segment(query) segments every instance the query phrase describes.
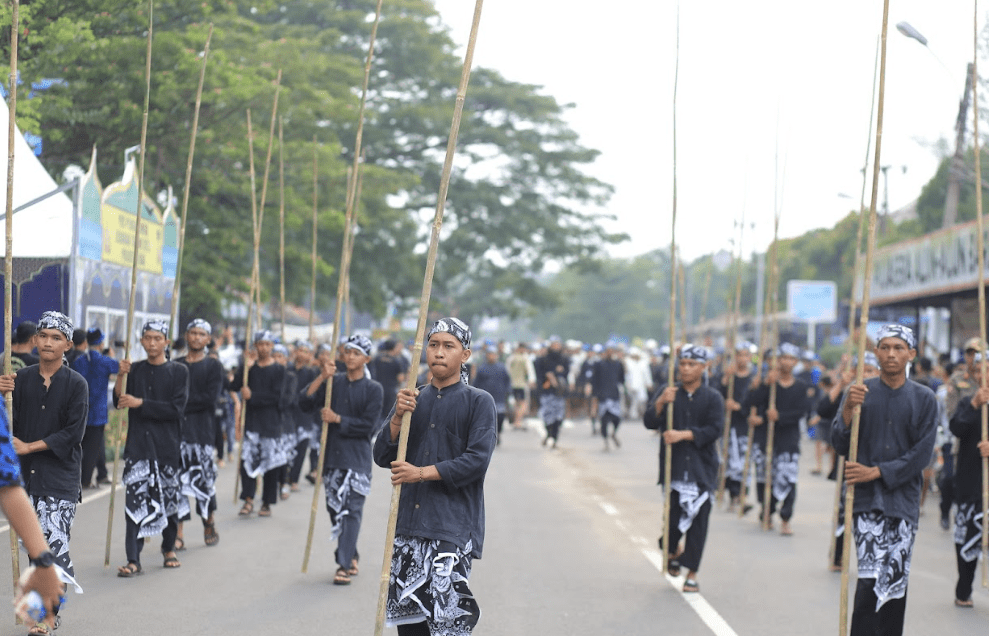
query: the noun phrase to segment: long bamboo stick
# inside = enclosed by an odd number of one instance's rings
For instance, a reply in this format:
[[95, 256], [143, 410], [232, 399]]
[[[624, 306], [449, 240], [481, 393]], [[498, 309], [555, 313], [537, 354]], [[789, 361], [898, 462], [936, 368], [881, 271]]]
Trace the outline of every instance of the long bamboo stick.
[[688, 333], [686, 299], [686, 287], [685, 272], [682, 257], [678, 261], [678, 272], [680, 291], [680, 315], [681, 337], [681, 342], [685, 343], [689, 342], [688, 337]]
[[[866, 152], [862, 171], [863, 175], [855, 248], [853, 275], [849, 309], [848, 335], [846, 353], [851, 351], [856, 322], [857, 300], [855, 290], [861, 271], [861, 246], [866, 218], [865, 205], [865, 196], [868, 179], [868, 168], [871, 146], [873, 119], [875, 112], [875, 97], [878, 74], [880, 47], [880, 41], [877, 37], [874, 67], [874, 77], [872, 93], [870, 101], [870, 113]], [[838, 455], [832, 521], [832, 528], [829, 552], [829, 566], [834, 564], [835, 541], [839, 520], [844, 468], [844, 458]]]
[[[675, 381], [677, 354], [675, 344], [677, 278], [676, 226], [677, 204], [677, 154], [676, 135], [677, 131], [676, 116], [679, 64], [679, 4], [677, 11], [675, 70], [674, 79], [672, 117], [672, 166], [673, 167], [671, 225], [670, 263], [671, 293], [669, 311], [669, 332], [670, 356], [668, 362], [668, 386], [675, 386]], [[664, 470], [663, 477], [664, 497], [662, 527], [663, 544], [662, 555], [662, 562], [664, 574], [669, 570], [669, 555], [676, 552], [676, 546], [670, 545], [670, 527], [672, 486], [672, 446], [664, 442], [663, 447]], [[668, 402], [666, 410], [666, 431], [672, 431], [674, 427], [674, 402]]]
[[311, 274], [311, 282], [309, 316], [309, 339], [310, 343], [315, 343], [314, 323], [316, 308], [317, 247], [318, 225], [318, 146], [315, 134], [313, 140], [313, 198], [312, 231]]
[[198, 130], [198, 126], [205, 75], [213, 30], [213, 26], [211, 22], [205, 45], [196, 96], [191, 136], [185, 175], [185, 180], [178, 241], [178, 254], [170, 314], [170, 325], [175, 333], [178, 328], [178, 311], [182, 263], [183, 263], [188, 206], [191, 187], [192, 169]]
[[[736, 374], [738, 342], [738, 330], [741, 296], [742, 246], [742, 240], [744, 232], [744, 208], [743, 210], [739, 233], [738, 253], [736, 259], [736, 280], [733, 309], [731, 317], [731, 324], [730, 337], [728, 343], [731, 348], [731, 363], [727, 389], [727, 400], [734, 400]], [[731, 426], [733, 411], [726, 405], [725, 420], [722, 437], [723, 442], [716, 497], [718, 504], [722, 501], [724, 493], [730, 442]]]
[[[10, 72], [8, 85], [10, 93], [8, 108], [8, 154], [5, 211], [5, 256], [4, 279], [4, 352], [3, 362], [5, 375], [12, 375], [12, 311], [13, 299], [12, 295], [13, 237], [13, 200], [15, 153], [18, 59], [19, 23], [19, 0], [13, 0], [11, 8], [12, 12], [12, 20], [10, 40]], [[18, 536], [12, 527], [9, 532], [13, 585], [16, 590], [20, 574]], [[9, 428], [8, 433], [13, 440], [13, 396], [12, 392], [5, 395], [5, 404]], [[15, 617], [15, 625], [21, 622]]]
[[[463, 107], [468, 86], [483, 4], [483, 0], [476, 0], [472, 24], [460, 80], [442, 174], [428, 251], [421, 295], [416, 338], [412, 353], [412, 360], [418, 360], [422, 352], [434, 270], [437, 257], [440, 233], [456, 147]], [[384, 628], [390, 571], [401, 490], [400, 484], [393, 487], [384, 548], [375, 631], [375, 636], [382, 636]], [[397, 455], [397, 461], [405, 461], [407, 451], [409, 430], [411, 422], [411, 413], [405, 413], [402, 418]], [[414, 392], [416, 385], [415, 374], [410, 372], [406, 387]]]
[[[368, 51], [365, 63], [363, 84], [355, 140], [353, 164], [353, 175], [348, 185], [347, 203], [341, 253], [341, 267], [338, 273], [338, 284], [332, 341], [333, 346], [337, 347], [339, 342], [343, 297], [349, 270], [351, 245], [349, 239], [352, 224], [357, 175], [359, 171], [367, 95], [378, 27], [379, 25], [383, 0], [377, 1], [375, 16], [370, 33]], [[307, 537], [301, 572], [307, 573], [315, 527], [315, 521], [319, 506], [320, 487], [325, 463], [328, 424], [323, 421], [316, 478]], [[332, 375], [326, 383], [324, 407], [329, 409], [332, 399]]]
[[[976, 181], [976, 202], [978, 274], [978, 291], [980, 339], [985, 339], [987, 331], [985, 284], [985, 269], [982, 199], [982, 184], [979, 127], [980, 112], [979, 108], [977, 63], [979, 55], [978, 0], [973, 0], [974, 10], [973, 30], [974, 52], [972, 68], [973, 113], [974, 117], [973, 140], [975, 157], [974, 162]], [[989, 588], [989, 521], [989, 458], [982, 457], [982, 535], [981, 539], [983, 556], [982, 565], [982, 585]], [[984, 403], [981, 407], [981, 438], [983, 442], [989, 441], [989, 409]], [[981, 364], [981, 388], [987, 388], [987, 368], [986, 353], [983, 349]]]
[[[755, 428], [751, 418], [757, 416], [757, 408], [753, 405], [750, 409], [747, 433], [748, 440], [743, 467], [743, 474], [740, 498], [739, 517], [744, 516], [747, 504], [747, 488], [749, 477]], [[767, 290], [763, 300], [763, 317], [760, 322], [758, 352], [759, 358], [756, 373], [752, 386], [757, 386], [762, 383], [763, 373], [763, 356], [766, 350], [766, 341], [768, 330], [768, 323], [771, 312], [770, 296]], [[767, 274], [767, 288], [771, 283], [771, 269]], [[758, 487], [757, 479], [754, 486]]]
[[[147, 153], [147, 133], [150, 99], [152, 52], [154, 16], [153, 11], [153, 0], [149, 0], [148, 5], [149, 10], [145, 76], [145, 95], [141, 134], [139, 167], [137, 177], [137, 197], [131, 281], [124, 343], [124, 360], [130, 360], [130, 347], [133, 339], [135, 306], [140, 245], [140, 232], [143, 207], [145, 158]], [[115, 438], [115, 455], [111, 489], [110, 489], [104, 566], [109, 567], [116, 492], [122, 431], [122, 424], [117, 427]], [[118, 379], [122, 387], [126, 387], [127, 374], [120, 374], [124, 376]]]
[[[254, 321], [254, 314], [253, 307], [257, 282], [260, 236], [260, 228], [256, 189], [256, 177], [254, 161], [253, 132], [250, 108], [247, 112], [248, 143], [249, 151], [249, 164], [253, 233], [253, 260], [252, 273], [247, 315], [247, 329], [243, 357], [244, 370], [243, 374], [242, 387], [248, 387], [250, 365], [248, 363], [249, 350], [252, 344]], [[237, 445], [236, 456], [235, 485], [233, 493], [233, 503], [236, 504], [240, 485], [240, 475], [242, 463], [242, 455], [243, 441], [246, 434], [245, 424], [246, 420], [247, 401], [242, 399], [238, 428], [240, 434]]]
[[[768, 296], [771, 300], [771, 312], [769, 333], [770, 347], [774, 349], [770, 364], [772, 382], [769, 387], [769, 398], [767, 411], [776, 411], [776, 403], [778, 380], [777, 376], [779, 354], [776, 315], [778, 311], [778, 295], [779, 277], [778, 254], [778, 231], [780, 215], [777, 209], [774, 221], [774, 237], [771, 249], [770, 279], [771, 283], [768, 290]], [[771, 518], [774, 470], [774, 441], [776, 420], [767, 418], [765, 423], [767, 430], [765, 457], [763, 515], [762, 524], [763, 530], [769, 530], [771, 526]]]
[[284, 187], [284, 154], [283, 119], [279, 117], [278, 129], [279, 143], [279, 210], [280, 238], [279, 259], [280, 281], [280, 299], [281, 339], [284, 344], [286, 340], [286, 318], [285, 307], [286, 303], [285, 282], [285, 210]]
[[[883, 18], [881, 33], [881, 47], [879, 81], [879, 91], [876, 127], [876, 142], [871, 199], [868, 226], [868, 234], [863, 272], [862, 327], [859, 331], [858, 362], [856, 373], [856, 384], [863, 383], [864, 357], [866, 342], [866, 331], [864, 327], [868, 322], [870, 303], [872, 266], [876, 231], [876, 214], [881, 153], [885, 86], [886, 53], [889, 6], [889, 0], [884, 0]], [[845, 636], [848, 632], [848, 589], [850, 556], [853, 530], [854, 484], [846, 485], [845, 503], [845, 515], [840, 592], [839, 619], [839, 636]], [[850, 434], [850, 445], [847, 461], [857, 461], [861, 407], [856, 407], [853, 413]]]
[[[278, 69], [275, 84], [275, 91], [270, 122], [269, 133], [260, 199], [258, 206], [258, 226], [257, 230], [259, 234], [263, 233], [263, 226], [267, 193], [274, 142], [274, 136], [277, 117], [282, 75], [282, 70]], [[262, 325], [262, 288], [260, 278], [260, 258], [255, 263], [255, 269], [253, 275], [256, 279], [255, 286], [255, 291], [257, 298], [254, 306], [257, 312], [257, 325]]]

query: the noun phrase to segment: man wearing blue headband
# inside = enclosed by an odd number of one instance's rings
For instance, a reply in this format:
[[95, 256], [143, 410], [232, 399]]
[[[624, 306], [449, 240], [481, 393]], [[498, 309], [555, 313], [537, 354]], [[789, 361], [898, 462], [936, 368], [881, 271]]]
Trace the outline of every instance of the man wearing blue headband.
[[[749, 445], [747, 415], [743, 407], [751, 387], [753, 370], [750, 343], [741, 341], [735, 344], [734, 365], [726, 369], [715, 386], [725, 399], [726, 409], [730, 412], [729, 447], [728, 460], [725, 471], [725, 486], [730, 495], [729, 512], [733, 512], [740, 499], [744, 466], [744, 459]], [[734, 377], [731, 396], [727, 396], [729, 378], [733, 373]], [[751, 505], [746, 504], [747, 511]]]
[[[140, 558], [146, 537], [162, 534], [161, 550], [166, 570], [181, 566], [175, 552], [179, 517], [181, 458], [181, 421], [188, 398], [189, 378], [186, 366], [166, 359], [169, 343], [167, 322], [154, 319], [143, 323], [140, 341], [148, 359], [131, 364], [130, 360], [122, 360], [114, 389], [114, 405], [121, 409], [128, 408], [128, 433], [124, 453], [125, 465], [122, 481], [126, 486], [125, 509], [125, 545], [127, 564], [118, 568], [118, 577], [129, 578], [143, 573]], [[122, 381], [126, 373], [126, 391]]]
[[[298, 484], [302, 471], [304, 462], [310, 447], [318, 447], [320, 439], [320, 428], [318, 413], [307, 412], [302, 409], [297, 399], [288, 412], [291, 419], [290, 427], [294, 427], [296, 443], [294, 457], [288, 468], [287, 479], [290, 493], [301, 490]], [[293, 359], [289, 370], [295, 374], [297, 386], [303, 391], [319, 374], [319, 368], [314, 362], [312, 345], [305, 340], [297, 340], [294, 344]]]
[[[679, 352], [678, 366], [680, 385], [660, 387], [648, 406], [643, 419], [646, 429], [663, 431], [659, 454], [659, 484], [665, 479], [665, 445], [671, 445], [671, 467], [669, 536], [660, 538], [660, 545], [669, 555], [668, 574], [678, 577], [682, 566], [688, 570], [682, 589], [685, 593], [699, 592], [698, 573], [706, 540], [713, 492], [716, 486], [719, 461], [717, 449], [724, 419], [724, 400], [716, 390], [703, 382], [710, 354], [704, 347], [684, 343]], [[673, 429], [667, 430], [667, 406], [673, 403]], [[685, 537], [683, 550], [678, 546]]]
[[858, 577], [851, 626], [851, 635], [881, 633], [902, 634], [910, 563], [918, 525], [923, 472], [932, 455], [937, 427], [938, 408], [935, 395], [929, 388], [908, 380], [906, 373], [907, 366], [916, 356], [914, 335], [910, 329], [899, 325], [888, 325], [879, 330], [875, 350], [880, 370], [880, 377], [850, 386], [831, 430], [833, 445], [840, 455], [848, 455], [855, 407], [861, 407], [857, 462], [845, 463], [845, 482], [856, 485], [853, 512], [853, 530], [858, 556]]
[[[751, 417], [756, 426], [752, 442], [753, 446], [752, 459], [755, 466], [758, 500], [762, 507], [760, 519], [764, 518], [765, 507], [766, 461], [772, 461], [772, 484], [769, 511], [770, 516], [779, 509], [781, 535], [788, 536], [792, 534], [790, 522], [794, 511], [799, 471], [800, 438], [799, 420], [808, 412], [810, 401], [808, 394], [809, 386], [792, 374], [801, 354], [800, 348], [790, 343], [782, 343], [776, 352], [778, 356], [775, 377], [772, 371], [767, 374], [762, 384], [750, 392], [745, 410], [756, 407], [756, 415]], [[767, 458], [768, 427], [761, 424], [774, 420], [773, 458]], [[775, 408], [769, 408], [770, 387], [776, 384]]]
[[[402, 484], [388, 593], [387, 625], [398, 627], [398, 636], [428, 636], [432, 634], [470, 634], [480, 618], [480, 609], [468, 585], [473, 559], [481, 559], [484, 536], [483, 482], [496, 442], [496, 407], [490, 394], [466, 384], [466, 363], [470, 356], [470, 327], [456, 318], [445, 318], [434, 323], [427, 336], [426, 355], [433, 380], [416, 392], [403, 387], [374, 444], [374, 459], [378, 466], [390, 468], [392, 485]], [[399, 438], [404, 414], [411, 414], [406, 461], [397, 461]]]

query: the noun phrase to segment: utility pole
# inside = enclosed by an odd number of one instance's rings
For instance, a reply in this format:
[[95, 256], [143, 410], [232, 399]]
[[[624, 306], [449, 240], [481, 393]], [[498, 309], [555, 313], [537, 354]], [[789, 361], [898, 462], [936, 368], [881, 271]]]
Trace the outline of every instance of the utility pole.
[[972, 91], [972, 62], [967, 67], [965, 89], [963, 96], [959, 103], [959, 110], [955, 128], [956, 132], [956, 148], [948, 172], [948, 183], [943, 218], [942, 227], [950, 227], [956, 224], [960, 190], [960, 179], [965, 170], [964, 159], [964, 149], [967, 126], [967, 113], [970, 103], [970, 98]]

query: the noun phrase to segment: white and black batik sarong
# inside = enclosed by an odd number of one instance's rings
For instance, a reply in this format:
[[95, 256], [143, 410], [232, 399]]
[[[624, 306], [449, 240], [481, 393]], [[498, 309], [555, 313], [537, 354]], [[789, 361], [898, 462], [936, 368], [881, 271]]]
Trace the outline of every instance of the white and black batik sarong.
[[154, 536], [162, 533], [166, 526], [168, 517], [178, 514], [180, 494], [180, 471], [176, 467], [160, 464], [145, 459], [134, 461], [127, 459], [122, 479], [126, 489], [125, 502], [126, 515], [138, 526], [138, 538]]
[[790, 493], [797, 482], [799, 471], [799, 453], [784, 453], [775, 454], [773, 464], [773, 496], [779, 504], [784, 501]]
[[963, 560], [969, 563], [976, 561], [981, 553], [981, 546], [983, 515], [981, 504], [973, 503], [959, 503], [957, 509], [955, 521], [954, 543], [960, 547], [960, 553]]
[[216, 469], [213, 459], [215, 448], [211, 445], [194, 444], [183, 441], [180, 445], [182, 465], [182, 470], [180, 478], [181, 488], [181, 494], [178, 513], [181, 519], [191, 514], [188, 497], [193, 497], [197, 504], [197, 511], [204, 520], [208, 520], [210, 503], [216, 492]]
[[728, 460], [725, 473], [726, 479], [738, 482], [742, 482], [744, 466], [744, 458], [748, 445], [748, 435], [739, 435], [734, 428], [731, 428], [729, 434], [729, 445]]
[[905, 520], [886, 517], [877, 511], [854, 514], [854, 537], [857, 549], [859, 579], [875, 579], [874, 591], [877, 598], [876, 611], [889, 600], [905, 597], [907, 586], [914, 541], [917, 531], [917, 527]]
[[671, 489], [678, 493], [681, 512], [678, 525], [679, 530], [683, 535], [689, 530], [701, 508], [709, 498], [709, 493], [706, 491], [702, 492], [696, 483], [684, 481], [671, 481]]
[[352, 493], [366, 497], [370, 493], [371, 485], [371, 479], [369, 474], [364, 474], [348, 469], [333, 469], [323, 477], [327, 510], [332, 512], [334, 521], [331, 531], [331, 540], [334, 541], [339, 538], [342, 528], [343, 519], [352, 512]]
[[82, 589], [74, 578], [74, 568], [69, 552], [69, 544], [71, 529], [76, 513], [76, 502], [48, 497], [32, 496], [30, 498], [44, 536], [55, 559], [55, 564], [59, 577], [62, 582], [72, 586], [77, 593], [82, 593]]
[[480, 618], [480, 609], [467, 585], [471, 570], [471, 542], [461, 550], [450, 542], [398, 535], [394, 543], [386, 610], [386, 624], [390, 627], [427, 621], [431, 636], [462, 636], [470, 634]]
[[620, 419], [622, 416], [622, 409], [621, 402], [616, 399], [605, 399], [599, 403], [598, 412], [598, 417], [600, 418], [607, 414], [610, 414]]
[[539, 416], [545, 423], [550, 424], [557, 422], [561, 422], [565, 417], [566, 409], [566, 398], [547, 392], [540, 396]]
[[276, 438], [261, 437], [257, 432], [248, 431], [243, 434], [242, 464], [249, 477], [256, 478], [271, 470], [287, 464], [289, 460], [289, 450], [286, 445], [288, 436], [284, 435]]
[[296, 430], [296, 445], [300, 444], [301, 442], [306, 441], [309, 449], [318, 452], [320, 446], [321, 434], [321, 429], [317, 426], [303, 427], [305, 426], [298, 426]]
[[755, 478], [757, 483], [764, 484], [766, 480], [766, 456], [763, 447], [757, 444], [753, 444], [752, 447], [750, 460], [754, 468]]

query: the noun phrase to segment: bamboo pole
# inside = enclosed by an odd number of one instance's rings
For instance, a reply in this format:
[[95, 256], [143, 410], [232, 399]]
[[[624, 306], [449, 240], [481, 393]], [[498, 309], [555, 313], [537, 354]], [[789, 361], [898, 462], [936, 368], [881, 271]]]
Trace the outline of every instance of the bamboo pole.
[[[353, 213], [357, 176], [359, 172], [367, 96], [372, 62], [374, 55], [376, 37], [380, 19], [383, 0], [378, 0], [369, 38], [368, 52], [365, 63], [363, 84], [358, 114], [358, 121], [355, 139], [352, 177], [348, 181], [347, 203], [341, 253], [341, 267], [338, 273], [338, 284], [332, 340], [332, 346], [337, 347], [339, 342], [343, 296], [349, 274], [351, 244], [349, 242], [350, 229], [353, 222]], [[320, 487], [325, 463], [328, 424], [323, 421], [316, 476], [317, 480], [314, 490], [306, 543], [301, 571], [307, 573], [315, 527], [316, 516], [319, 508]], [[330, 408], [332, 399], [333, 379], [332, 375], [326, 383], [325, 392], [324, 408]]]
[[[862, 171], [863, 175], [855, 249], [853, 276], [849, 310], [848, 338], [846, 342], [846, 354], [851, 351], [856, 322], [857, 302], [855, 287], [861, 272], [861, 256], [860, 249], [863, 235], [866, 216], [865, 209], [865, 196], [868, 179], [868, 168], [871, 146], [873, 119], [875, 112], [875, 98], [880, 48], [880, 41], [877, 37], [874, 67], [874, 77], [872, 94], [870, 102], [870, 113], [866, 152]], [[837, 455], [837, 464], [835, 490], [832, 520], [832, 529], [829, 553], [829, 567], [834, 564], [835, 541], [838, 525], [844, 470], [844, 458]]]
[[[144, 174], [147, 145], [147, 133], [150, 99], [152, 51], [154, 18], [153, 9], [153, 0], [148, 0], [149, 11], [145, 75], [145, 94], [140, 146], [140, 156], [137, 177], [137, 197], [131, 280], [124, 344], [124, 360], [130, 360], [130, 347], [133, 339], [135, 306], [140, 245], [140, 234], [144, 189]], [[104, 567], [109, 567], [114, 513], [122, 432], [122, 425], [119, 425], [115, 437], [115, 454], [111, 490], [110, 488]], [[117, 380], [126, 389], [127, 373]]]
[[[418, 360], [422, 352], [434, 270], [437, 257], [440, 233], [456, 147], [464, 102], [468, 86], [483, 4], [483, 0], [476, 0], [471, 30], [465, 55], [445, 157], [428, 251], [421, 295], [416, 338], [412, 353], [412, 360]], [[401, 484], [393, 486], [384, 550], [384, 554], [380, 581], [375, 636], [382, 636], [385, 624], [386, 605], [394, 540], [396, 529], [398, 509], [401, 493]], [[402, 418], [397, 455], [397, 461], [405, 461], [407, 451], [409, 430], [411, 422], [411, 413], [405, 413]], [[410, 372], [406, 388], [415, 391], [416, 380]]]
[[[731, 362], [730, 373], [728, 377], [727, 394], [729, 400], [734, 400], [738, 343], [738, 330], [741, 296], [742, 240], [744, 233], [744, 208], [740, 225], [738, 252], [736, 260], [736, 280], [734, 300], [731, 322], [730, 338], [728, 343], [731, 347]], [[723, 499], [730, 442], [731, 424], [733, 413], [726, 405], [725, 421], [722, 435], [723, 440], [721, 461], [719, 465], [719, 472], [716, 500], [719, 504]]]
[[687, 325], [686, 292], [686, 288], [685, 273], [682, 258], [678, 260], [678, 273], [680, 290], [680, 314], [681, 336], [681, 342], [685, 343], [689, 342], [688, 338]]
[[187, 161], [178, 243], [178, 255], [171, 303], [170, 318], [170, 324], [173, 330], [177, 330], [179, 298], [181, 278], [181, 268], [183, 263], [188, 206], [191, 187], [192, 169], [198, 130], [198, 125], [205, 74], [213, 30], [213, 26], [211, 22], [205, 45], [196, 96], [190, 143]]
[[[675, 379], [677, 354], [675, 344], [677, 278], [676, 226], [677, 204], [677, 177], [676, 112], [679, 66], [679, 4], [677, 10], [675, 70], [674, 78], [672, 120], [672, 166], [673, 170], [670, 259], [670, 283], [671, 293], [669, 309], [669, 330], [670, 356], [668, 362], [668, 386], [675, 386]], [[672, 447], [664, 441], [663, 446], [664, 469], [663, 476], [664, 497], [663, 504], [662, 534], [663, 538], [662, 560], [663, 572], [667, 574], [669, 567], [669, 555], [677, 549], [670, 544], [670, 534], [672, 463]], [[666, 408], [666, 431], [672, 431], [674, 427], [674, 403], [669, 401]]]
[[280, 300], [281, 338], [282, 342], [286, 343], [286, 329], [285, 324], [286, 320], [285, 309], [286, 300], [285, 285], [285, 211], [284, 188], [284, 156], [283, 119], [279, 117], [278, 129], [279, 143], [279, 199], [280, 233], [279, 265], [280, 273]]
[[778, 261], [778, 231], [780, 215], [777, 209], [774, 221], [774, 237], [771, 250], [769, 278], [771, 282], [768, 296], [771, 300], [771, 326], [768, 331], [770, 347], [774, 349], [770, 364], [770, 368], [772, 381], [769, 387], [769, 398], [766, 421], [767, 433], [765, 454], [764, 489], [762, 528], [767, 531], [771, 528], [771, 517], [773, 489], [773, 468], [775, 427], [776, 421], [768, 419], [768, 410], [776, 411], [777, 384], [778, 380], [777, 375], [779, 352], [777, 351], [778, 343], [777, 324], [779, 272]]
[[313, 140], [313, 202], [312, 225], [311, 282], [309, 316], [309, 339], [310, 343], [315, 343], [314, 324], [316, 305], [317, 248], [318, 224], [318, 146], [315, 134]]
[[[876, 229], [876, 213], [881, 153], [885, 84], [886, 53], [889, 6], [889, 0], [884, 0], [883, 17], [881, 33], [881, 45], [878, 105], [877, 109], [875, 158], [873, 168], [873, 177], [865, 261], [863, 271], [862, 325], [867, 325], [870, 306], [871, 278]], [[845, 532], [843, 536], [843, 547], [840, 592], [839, 619], [839, 636], [845, 636], [848, 632], [848, 591], [850, 558], [853, 530], [854, 484], [846, 485], [845, 504]], [[853, 414], [850, 433], [850, 445], [847, 461], [857, 461], [858, 441], [861, 411], [861, 407], [855, 407]], [[863, 326], [859, 331], [858, 362], [856, 373], [856, 384], [862, 384], [866, 341], [866, 331]]]
[[[979, 108], [977, 63], [979, 55], [978, 26], [978, 0], [974, 0], [974, 11], [973, 32], [974, 52], [972, 68], [973, 113], [974, 117], [973, 140], [975, 157], [974, 162], [976, 182], [976, 204], [978, 271], [978, 292], [980, 340], [984, 340], [987, 332], [985, 285], [985, 266], [982, 201], [982, 184], [979, 127], [980, 112]], [[989, 588], [989, 466], [989, 458], [982, 457], [982, 533], [981, 540], [983, 556], [982, 565], [982, 586]], [[983, 442], [989, 441], [989, 409], [985, 403], [981, 405], [981, 438]], [[980, 365], [981, 389], [987, 388], [987, 351], [983, 350]]]
[[[13, 272], [13, 197], [14, 179], [17, 92], [19, 23], [19, 0], [12, 0], [12, 20], [10, 42], [10, 66], [9, 85], [10, 97], [8, 107], [8, 151], [5, 214], [4, 316], [4, 353], [3, 362], [5, 375], [12, 375], [12, 336]], [[9, 534], [12, 567], [13, 589], [17, 589], [17, 584], [20, 574], [18, 536], [12, 527]], [[14, 438], [13, 423], [13, 396], [12, 392], [5, 395], [5, 403], [10, 439]], [[21, 623], [15, 614], [15, 625]]]
[[[252, 273], [247, 315], [247, 329], [243, 357], [244, 370], [243, 372], [242, 387], [248, 387], [250, 365], [248, 363], [248, 355], [252, 342], [254, 322], [254, 316], [253, 305], [255, 300], [259, 255], [260, 233], [260, 225], [256, 194], [256, 177], [254, 161], [253, 132], [250, 109], [247, 109], [247, 119], [249, 158], [249, 164], [253, 233], [253, 260]], [[236, 505], [240, 484], [240, 475], [242, 463], [242, 456], [243, 440], [246, 435], [245, 425], [246, 421], [247, 400], [242, 400], [238, 425], [240, 436], [238, 440], [236, 455], [235, 485], [232, 502]]]
[[[259, 235], [263, 232], [263, 224], [270, 171], [271, 160], [273, 151], [275, 127], [277, 117], [282, 75], [282, 70], [278, 69], [275, 84], [275, 91], [270, 122], [269, 133], [260, 201], [258, 205], [258, 224], [257, 231]], [[254, 306], [257, 313], [256, 320], [259, 327], [262, 323], [262, 290], [260, 278], [260, 258], [255, 263], [253, 275], [255, 279], [255, 291], [257, 298]]]

